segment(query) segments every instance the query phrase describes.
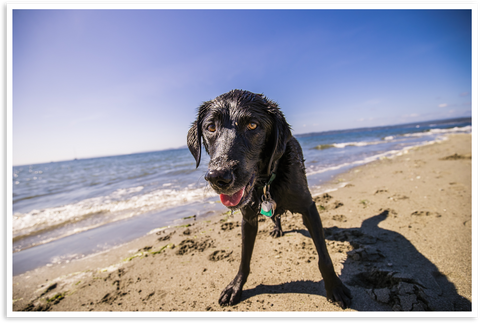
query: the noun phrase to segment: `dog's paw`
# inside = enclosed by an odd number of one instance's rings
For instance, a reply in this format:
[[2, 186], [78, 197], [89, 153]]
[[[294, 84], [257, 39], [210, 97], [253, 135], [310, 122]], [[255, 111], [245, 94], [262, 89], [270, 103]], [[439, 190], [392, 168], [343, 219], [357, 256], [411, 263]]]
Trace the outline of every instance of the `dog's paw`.
[[273, 236], [271, 237], [276, 238], [280, 237], [284, 235], [283, 231], [277, 228], [275, 228], [270, 232], [270, 236]]
[[327, 300], [333, 303], [337, 304], [343, 309], [349, 308], [351, 304], [352, 296], [350, 291], [339, 279], [335, 282], [335, 286], [333, 286], [329, 288], [326, 286], [327, 294]]
[[221, 306], [231, 306], [236, 304], [240, 302], [242, 293], [242, 289], [236, 286], [231, 283], [224, 289], [220, 296], [219, 301], [218, 301]]

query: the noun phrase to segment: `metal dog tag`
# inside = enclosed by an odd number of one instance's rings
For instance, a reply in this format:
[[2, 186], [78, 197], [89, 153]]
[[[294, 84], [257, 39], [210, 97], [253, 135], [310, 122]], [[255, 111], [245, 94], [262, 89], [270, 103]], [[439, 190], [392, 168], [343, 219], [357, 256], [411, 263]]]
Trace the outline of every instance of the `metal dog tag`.
[[264, 193], [262, 196], [262, 202], [260, 210], [260, 213], [268, 217], [272, 217], [274, 214], [276, 207], [276, 203], [272, 198], [269, 191], [269, 185], [264, 186]]
[[272, 217], [274, 214], [276, 208], [276, 204], [274, 200], [269, 197], [270, 198], [268, 198], [262, 202], [261, 207], [260, 213], [268, 217]]
[[263, 201], [261, 205], [261, 209], [260, 213], [268, 217], [271, 217], [273, 214], [273, 208], [272, 203], [268, 201]]

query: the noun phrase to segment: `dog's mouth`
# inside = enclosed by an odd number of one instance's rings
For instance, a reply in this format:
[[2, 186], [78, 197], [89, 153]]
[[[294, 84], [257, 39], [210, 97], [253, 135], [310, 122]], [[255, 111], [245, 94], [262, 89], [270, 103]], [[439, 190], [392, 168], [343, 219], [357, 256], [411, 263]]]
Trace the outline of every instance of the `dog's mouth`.
[[224, 194], [220, 194], [220, 200], [223, 205], [230, 208], [235, 208], [243, 204], [249, 200], [251, 196], [251, 190], [253, 186], [255, 175], [256, 174], [253, 174], [248, 184], [247, 185], [243, 187], [232, 195]]
[[245, 189], [247, 187], [243, 187], [237, 192], [232, 195], [222, 194], [220, 194], [220, 199], [223, 205], [227, 206], [228, 207], [233, 207], [237, 206], [240, 202], [244, 195]]

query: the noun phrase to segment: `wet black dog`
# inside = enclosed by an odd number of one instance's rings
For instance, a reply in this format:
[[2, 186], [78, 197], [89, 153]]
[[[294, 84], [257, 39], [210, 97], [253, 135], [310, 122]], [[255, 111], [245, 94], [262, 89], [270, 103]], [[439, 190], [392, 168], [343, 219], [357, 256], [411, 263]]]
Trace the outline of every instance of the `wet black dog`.
[[240, 301], [243, 287], [250, 272], [250, 263], [258, 226], [257, 217], [261, 210], [262, 202], [266, 200], [265, 213], [273, 206], [273, 220], [275, 224], [274, 230], [271, 234], [275, 237], [283, 235], [279, 216], [287, 211], [302, 214], [304, 223], [313, 239], [319, 258], [318, 265], [324, 281], [328, 300], [336, 302], [343, 308], [348, 307], [351, 301], [350, 291], [337, 276], [327, 250], [321, 220], [315, 204], [308, 188], [302, 151], [298, 142], [291, 134], [290, 127], [276, 104], [262, 95], [240, 90], [233, 90], [205, 103], [199, 107], [197, 119], [189, 130], [187, 138], [188, 146], [195, 159], [198, 168], [201, 157], [201, 142], [203, 137], [204, 146], [211, 159], [205, 178], [219, 195], [221, 202], [230, 209], [240, 209], [243, 216], [242, 225], [242, 246], [240, 267], [236, 276], [221, 294], [219, 301], [220, 305], [233, 305]]

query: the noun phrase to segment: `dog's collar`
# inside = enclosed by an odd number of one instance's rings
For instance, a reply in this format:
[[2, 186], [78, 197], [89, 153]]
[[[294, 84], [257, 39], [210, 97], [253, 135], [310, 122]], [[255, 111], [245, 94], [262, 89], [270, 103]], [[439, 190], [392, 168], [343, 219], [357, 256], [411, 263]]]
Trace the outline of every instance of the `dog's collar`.
[[266, 186], [270, 186], [276, 177], [276, 173], [274, 172], [273, 172], [269, 175], [271, 176], [263, 176], [259, 177], [259, 183], [256, 185], [254, 185], [258, 187], [256, 188], [262, 188]]
[[266, 216], [271, 218], [274, 214], [276, 207], [276, 202], [272, 198], [270, 192], [270, 186], [277, 176], [276, 172], [278, 163], [276, 161], [273, 165], [273, 169], [270, 173], [270, 166], [268, 170], [269, 174], [267, 175], [259, 176], [256, 183], [255, 188], [257, 196], [260, 198], [260, 202], [258, 206], [259, 208], [258, 212]]
[[275, 162], [273, 166], [273, 170], [268, 174], [264, 175], [260, 175], [257, 180], [255, 185], [255, 189], [257, 192], [258, 196], [262, 196], [265, 192], [270, 190], [270, 186], [275, 179], [277, 175], [276, 171], [277, 171], [278, 162]]
[[278, 164], [276, 161], [273, 168], [273, 170], [268, 174], [258, 176], [257, 180], [255, 185], [257, 189], [261, 188], [263, 191], [263, 187], [268, 186], [270, 186], [276, 177], [277, 166]]
[[267, 183], [265, 184], [268, 186], [270, 186], [276, 177], [276, 173], [274, 172], [273, 171]]

